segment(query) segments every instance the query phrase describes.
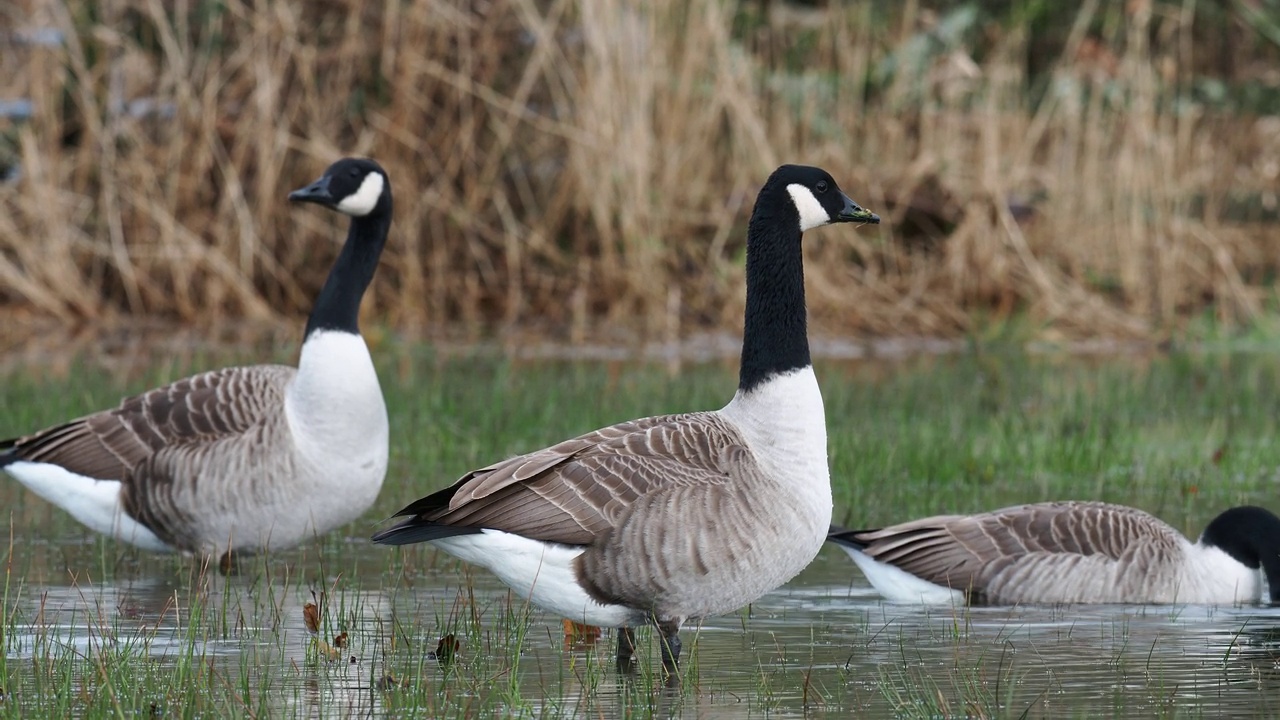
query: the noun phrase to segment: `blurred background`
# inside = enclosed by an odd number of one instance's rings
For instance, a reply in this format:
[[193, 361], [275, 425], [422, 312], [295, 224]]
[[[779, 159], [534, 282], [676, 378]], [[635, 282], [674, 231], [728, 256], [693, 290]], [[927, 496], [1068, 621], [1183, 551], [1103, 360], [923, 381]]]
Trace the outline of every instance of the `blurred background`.
[[365, 326], [414, 337], [532, 332], [572, 340], [669, 337], [740, 329], [746, 223], [758, 185], [782, 161], [824, 166], [853, 198], [886, 218], [879, 227], [829, 229], [805, 238], [813, 327], [830, 335], [949, 338], [1001, 329], [1026, 337], [1160, 339], [1178, 335], [1274, 329], [1280, 178], [1280, 0], [973, 1], [609, 0], [96, 0], [19, 0], [0, 3], [0, 322], [18, 329], [126, 327], [136, 324], [299, 328], [346, 232], [337, 215], [288, 205], [284, 197], [346, 153], [373, 156], [390, 171], [397, 203], [393, 235], [362, 313]]

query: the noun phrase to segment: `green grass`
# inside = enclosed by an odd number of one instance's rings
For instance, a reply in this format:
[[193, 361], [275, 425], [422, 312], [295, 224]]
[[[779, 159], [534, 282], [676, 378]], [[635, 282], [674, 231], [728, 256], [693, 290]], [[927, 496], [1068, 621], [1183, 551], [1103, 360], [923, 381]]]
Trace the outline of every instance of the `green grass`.
[[[642, 632], [640, 676], [623, 681], [613, 673], [611, 636], [590, 647], [566, 646], [557, 620], [526, 606], [488, 575], [419, 546], [395, 552], [365, 541], [379, 519], [471, 468], [627, 417], [722, 406], [737, 385], [732, 359], [669, 373], [660, 366], [627, 363], [515, 362], [481, 356], [443, 360], [420, 348], [390, 347], [379, 352], [392, 426], [392, 463], [381, 499], [365, 520], [298, 550], [251, 561], [234, 577], [208, 573], [188, 559], [140, 554], [96, 538], [13, 482], [0, 483], [0, 504], [8, 527], [0, 628], [0, 717], [345, 717], [372, 712], [421, 717], [695, 716], [704, 712], [756, 717], [801, 712], [830, 716], [1080, 716], [1134, 712], [1166, 716], [1213, 714], [1197, 697], [1233, 701], [1279, 684], [1264, 672], [1274, 644], [1266, 611], [1155, 609], [925, 610], [894, 608], [844, 594], [858, 574], [839, 552], [826, 551], [794, 584], [741, 613], [686, 630], [685, 685], [669, 692], [656, 675], [657, 639]], [[1280, 452], [1273, 440], [1280, 402], [1280, 359], [1256, 353], [1093, 358], [984, 353], [880, 362], [818, 364], [827, 410], [837, 522], [868, 527], [938, 512], [970, 512], [1021, 502], [1070, 498], [1103, 499], [1147, 508], [1193, 536], [1219, 510], [1248, 501], [1280, 509], [1274, 500]], [[121, 396], [228, 360], [193, 356], [110, 373], [93, 361], [11, 374], [0, 382], [0, 438], [112, 405]], [[302, 606], [323, 596], [320, 642], [346, 632], [349, 644], [332, 661], [303, 625]], [[444, 664], [429, 656], [446, 634], [460, 642], [457, 660]]]
[[941, 512], [970, 512], [1016, 503], [1052, 499], [1099, 499], [1144, 507], [1189, 532], [1228, 505], [1269, 500], [1280, 456], [1274, 442], [1279, 395], [1280, 361], [1264, 355], [1121, 357], [1107, 360], [1016, 356], [947, 357], [912, 362], [910, 369], [877, 377], [864, 368], [827, 376], [823, 387], [845, 391], [826, 392], [837, 518], [853, 524], [874, 525], [908, 517]]

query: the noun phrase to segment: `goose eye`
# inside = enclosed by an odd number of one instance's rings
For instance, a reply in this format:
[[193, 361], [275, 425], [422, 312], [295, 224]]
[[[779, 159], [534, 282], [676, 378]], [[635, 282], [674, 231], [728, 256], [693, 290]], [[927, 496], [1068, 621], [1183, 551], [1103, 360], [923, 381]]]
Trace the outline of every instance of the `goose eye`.
[[355, 178], [359, 177], [360, 173], [359, 168], [352, 168], [349, 172], [350, 177]]
[[828, 190], [828, 182], [821, 180], [816, 183], [815, 188], [819, 194], [824, 193]]

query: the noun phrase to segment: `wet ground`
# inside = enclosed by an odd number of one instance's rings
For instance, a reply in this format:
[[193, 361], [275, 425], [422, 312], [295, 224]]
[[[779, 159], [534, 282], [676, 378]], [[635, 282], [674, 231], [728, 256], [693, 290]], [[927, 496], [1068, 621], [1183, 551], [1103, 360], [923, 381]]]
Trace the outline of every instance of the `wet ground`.
[[[384, 499], [361, 521], [300, 550], [245, 563], [237, 574], [203, 573], [191, 559], [145, 555], [99, 540], [13, 482], [0, 485], [10, 541], [4, 567], [0, 717], [112, 714], [193, 717], [248, 715], [285, 717], [664, 717], [699, 718], [828, 717], [1276, 717], [1280, 711], [1280, 611], [1269, 607], [1095, 606], [996, 608], [913, 607], [881, 603], [843, 553], [831, 546], [797, 579], [741, 612], [685, 629], [685, 682], [677, 691], [663, 688], [653, 634], [641, 634], [642, 666], [636, 676], [620, 676], [612, 669], [612, 638], [569, 639], [559, 619], [531, 609], [488, 574], [421, 547], [397, 552], [367, 542], [380, 517], [467, 467], [623, 416], [714, 403], [732, 383], [732, 368], [720, 363], [677, 375], [614, 365], [483, 367], [412, 363], [405, 382], [382, 372], [398, 439]], [[1272, 439], [1280, 405], [1280, 355], [1040, 360], [970, 357], [823, 367], [838, 520], [898, 520], [944, 509], [969, 511], [1043, 499], [1096, 498], [1139, 505], [1192, 532], [1231, 503], [1274, 504], [1279, 453]], [[74, 365], [65, 374], [49, 367], [28, 386], [5, 387], [6, 428], [52, 422], [117, 399], [116, 380], [81, 373]], [[449, 635], [459, 643], [453, 663], [431, 657]], [[318, 632], [307, 629], [304, 607], [312, 601], [320, 606]], [[485, 382], [451, 382], [462, 371]], [[549, 392], [564, 406], [546, 407]], [[487, 445], [468, 440], [483, 431]]]
[[[353, 543], [351, 553], [367, 554], [368, 575], [330, 579], [330, 589], [289, 576], [304, 567], [276, 561], [230, 576], [195, 577], [179, 562], [105, 583], [92, 582], [90, 572], [10, 589], [11, 635], [5, 639], [8, 673], [29, 683], [50, 682], [35, 668], [74, 657], [91, 666], [97, 656], [144, 665], [161, 674], [194, 667], [252, 696], [263, 693], [274, 716], [351, 717], [410, 709], [468, 716], [463, 697], [485, 691], [477, 680], [512, 684], [505, 699], [481, 699], [489, 713], [535, 716], [783, 717], [1142, 716], [1273, 717], [1280, 709], [1280, 611], [1261, 607], [1134, 606], [967, 608], [901, 606], [882, 603], [842, 553], [830, 547], [799, 579], [737, 615], [715, 618], [686, 631], [686, 687], [670, 692], [645, 674], [656, 672], [657, 656], [651, 635], [641, 641], [650, 651], [638, 677], [618, 676], [610, 666], [612, 637], [572, 642], [557, 618], [530, 613], [491, 577], [424, 552], [409, 559], [436, 564], [394, 579], [379, 567], [387, 558]], [[320, 599], [315, 587], [325, 592], [320, 651], [305, 624], [304, 604]], [[448, 633], [459, 641], [457, 666], [436, 663], [428, 656]], [[347, 646], [329, 652], [339, 631], [346, 633]], [[490, 661], [502, 678], [486, 678]], [[345, 564], [330, 551], [326, 564]], [[28, 699], [41, 688], [25, 687]]]

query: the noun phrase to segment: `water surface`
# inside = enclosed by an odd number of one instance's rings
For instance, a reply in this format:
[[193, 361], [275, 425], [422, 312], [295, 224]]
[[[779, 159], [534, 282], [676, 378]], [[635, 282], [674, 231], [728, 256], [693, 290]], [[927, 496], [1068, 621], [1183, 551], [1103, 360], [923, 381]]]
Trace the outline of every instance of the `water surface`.
[[[382, 499], [364, 520], [294, 552], [247, 563], [234, 576], [202, 571], [195, 560], [139, 554], [98, 539], [11, 481], [0, 485], [9, 526], [0, 714], [11, 717], [152, 713], [159, 717], [213, 717], [229, 713], [295, 717], [677, 717], [684, 718], [847, 717], [1274, 717], [1279, 711], [1280, 612], [1268, 607], [1086, 606], [999, 608], [914, 607], [882, 603], [842, 552], [828, 547], [800, 577], [741, 612], [685, 629], [685, 683], [676, 691], [662, 688], [653, 634], [642, 634], [643, 658], [638, 676], [621, 678], [612, 670], [612, 636], [588, 643], [567, 638], [559, 620], [530, 608], [489, 575], [425, 548], [395, 551], [366, 542], [378, 519], [469, 468], [625, 417], [716, 405], [733, 391], [732, 362], [695, 366], [671, 376], [666, 368], [612, 363], [410, 363], [382, 371], [394, 432], [392, 465]], [[826, 363], [819, 369], [827, 402], [837, 518], [870, 526], [936, 512], [967, 512], [1048, 499], [1093, 498], [1139, 505], [1192, 535], [1225, 506], [1253, 501], [1273, 508], [1280, 456], [1273, 439], [1280, 402], [1280, 359], [1256, 354], [1161, 358], [947, 357], [888, 362]], [[112, 404], [121, 393], [155, 385], [155, 376], [11, 374], [1, 393], [0, 437]], [[460, 642], [456, 663], [440, 663], [429, 656], [447, 634]], [[304, 625], [304, 604], [322, 603], [322, 625], [315, 636]], [[329, 653], [317, 641], [329, 645], [346, 632], [346, 646]]]

